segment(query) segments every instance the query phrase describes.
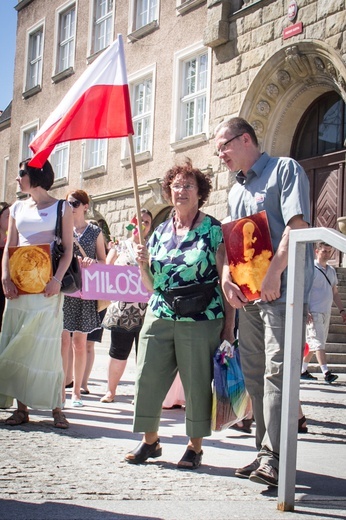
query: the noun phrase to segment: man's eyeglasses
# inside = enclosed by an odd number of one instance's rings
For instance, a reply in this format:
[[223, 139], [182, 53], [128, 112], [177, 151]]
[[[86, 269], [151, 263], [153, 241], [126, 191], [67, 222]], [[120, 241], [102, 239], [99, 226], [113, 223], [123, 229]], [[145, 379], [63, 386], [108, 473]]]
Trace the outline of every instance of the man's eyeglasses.
[[197, 187], [193, 184], [187, 184], [183, 185], [177, 184], [172, 184], [171, 187], [172, 190], [176, 192], [181, 191], [179, 190], [184, 190], [191, 191]]
[[23, 178], [26, 174], [27, 176], [27, 171], [26, 171], [22, 169], [20, 169], [18, 174], [20, 178]]
[[228, 144], [239, 137], [240, 137], [244, 134], [241, 134], [237, 135], [228, 140], [220, 146], [219, 150], [217, 151], [217, 155], [220, 155], [220, 153], [224, 153]]
[[71, 207], [76, 208], [77, 208], [82, 204], [81, 201], [76, 200], [74, 201], [68, 201], [68, 203]]

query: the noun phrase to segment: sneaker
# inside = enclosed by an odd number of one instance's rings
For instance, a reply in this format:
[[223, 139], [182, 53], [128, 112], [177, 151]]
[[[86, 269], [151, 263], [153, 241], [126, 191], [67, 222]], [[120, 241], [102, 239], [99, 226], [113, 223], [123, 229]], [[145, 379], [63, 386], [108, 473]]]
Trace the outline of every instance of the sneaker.
[[253, 462], [246, 466], [242, 468], [239, 468], [235, 470], [235, 475], [236, 477], [245, 479], [250, 477], [251, 473], [259, 468], [260, 464], [258, 459], [255, 459]]
[[268, 464], [264, 463], [259, 466], [259, 468], [251, 473], [249, 478], [251, 482], [253, 482], [270, 486], [278, 486], [278, 472], [275, 468]]
[[327, 371], [324, 375], [325, 382], [329, 384], [333, 383], [338, 377], [337, 375], [332, 373], [329, 371]]
[[313, 376], [311, 373], [306, 370], [306, 371], [301, 374], [300, 379], [307, 380], [317, 380], [317, 377]]

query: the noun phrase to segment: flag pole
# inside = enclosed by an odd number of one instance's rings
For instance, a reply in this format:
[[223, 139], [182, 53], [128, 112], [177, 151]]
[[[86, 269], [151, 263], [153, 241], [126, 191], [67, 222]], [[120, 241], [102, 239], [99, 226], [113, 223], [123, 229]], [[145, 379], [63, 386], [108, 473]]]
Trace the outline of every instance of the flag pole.
[[135, 201], [136, 213], [138, 225], [139, 241], [142, 246], [144, 243], [144, 239], [142, 226], [141, 213], [141, 209], [140, 205], [138, 185], [136, 168], [132, 134], [128, 134], [128, 138], [130, 153], [130, 158], [131, 162], [132, 172], [134, 191]]

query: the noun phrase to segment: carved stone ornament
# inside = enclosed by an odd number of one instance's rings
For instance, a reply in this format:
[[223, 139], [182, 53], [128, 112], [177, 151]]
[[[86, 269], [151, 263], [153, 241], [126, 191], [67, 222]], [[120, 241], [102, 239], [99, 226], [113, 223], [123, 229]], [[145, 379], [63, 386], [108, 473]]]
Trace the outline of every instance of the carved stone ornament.
[[322, 59], [318, 57], [315, 57], [314, 60], [315, 65], [316, 69], [317, 70], [321, 72], [321, 71], [325, 71], [325, 68], [324, 63]]
[[274, 99], [278, 97], [279, 93], [279, 89], [276, 84], [270, 83], [272, 84], [267, 85], [266, 90], [267, 95], [272, 98]]
[[251, 124], [255, 131], [257, 136], [260, 137], [263, 135], [264, 131], [264, 126], [262, 122], [258, 120], [256, 120], [251, 123]]
[[263, 116], [268, 116], [268, 115], [270, 112], [271, 108], [268, 102], [263, 100], [262, 100], [260, 101], [259, 101], [256, 108], [258, 113]]
[[289, 73], [285, 70], [282, 69], [277, 72], [277, 78], [280, 83], [285, 87], [287, 87], [291, 82], [291, 77]]

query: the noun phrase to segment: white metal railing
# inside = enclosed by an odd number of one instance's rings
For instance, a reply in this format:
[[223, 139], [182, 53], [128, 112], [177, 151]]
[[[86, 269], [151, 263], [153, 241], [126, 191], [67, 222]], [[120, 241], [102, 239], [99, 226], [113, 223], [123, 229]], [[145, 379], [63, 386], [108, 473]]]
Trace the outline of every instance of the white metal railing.
[[339, 232], [333, 229], [321, 227], [295, 230], [290, 231], [288, 259], [287, 296], [283, 376], [280, 453], [279, 470], [278, 495], [277, 509], [284, 511], [294, 511], [296, 471], [297, 443], [297, 432], [301, 360], [302, 331], [303, 323], [303, 300], [305, 273], [304, 269], [306, 252], [306, 243], [323, 241], [342, 252], [346, 253], [346, 237]]

